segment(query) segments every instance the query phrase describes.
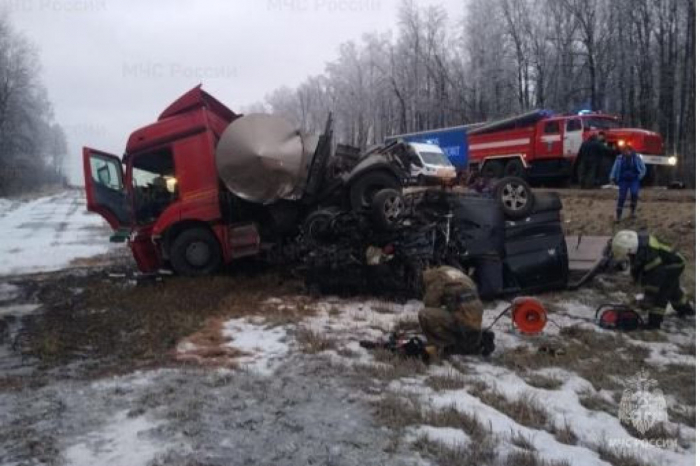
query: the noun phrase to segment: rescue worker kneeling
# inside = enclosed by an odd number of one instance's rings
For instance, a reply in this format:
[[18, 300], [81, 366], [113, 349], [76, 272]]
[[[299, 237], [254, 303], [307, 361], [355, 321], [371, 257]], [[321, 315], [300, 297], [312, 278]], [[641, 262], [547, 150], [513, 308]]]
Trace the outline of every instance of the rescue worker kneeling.
[[483, 307], [478, 295], [477, 287], [471, 279], [458, 269], [446, 266], [425, 270], [423, 276], [425, 291], [423, 300], [425, 307], [419, 314], [419, 324], [428, 341], [428, 351], [433, 347], [437, 356], [453, 354], [479, 354], [487, 356], [495, 349], [493, 332], [481, 330], [482, 323]]
[[648, 309], [649, 313], [647, 328], [652, 329], [659, 329], [663, 320], [666, 307], [669, 302], [678, 315], [682, 317], [695, 314], [694, 309], [680, 285], [680, 278], [684, 271], [685, 263], [683, 256], [671, 247], [659, 241], [655, 236], [628, 230], [621, 230], [614, 236], [612, 243], [612, 254], [617, 261], [630, 260], [632, 278], [641, 284], [644, 290], [643, 308]]

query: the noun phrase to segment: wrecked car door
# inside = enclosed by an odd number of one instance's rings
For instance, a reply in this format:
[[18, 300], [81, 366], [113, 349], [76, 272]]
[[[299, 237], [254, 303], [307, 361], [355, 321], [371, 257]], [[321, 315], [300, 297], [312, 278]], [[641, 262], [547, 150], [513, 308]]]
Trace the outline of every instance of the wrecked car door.
[[83, 151], [83, 162], [87, 207], [89, 211], [100, 214], [109, 224], [115, 230], [126, 228], [130, 225], [130, 215], [124, 182], [123, 168], [120, 160], [117, 156], [85, 147]]

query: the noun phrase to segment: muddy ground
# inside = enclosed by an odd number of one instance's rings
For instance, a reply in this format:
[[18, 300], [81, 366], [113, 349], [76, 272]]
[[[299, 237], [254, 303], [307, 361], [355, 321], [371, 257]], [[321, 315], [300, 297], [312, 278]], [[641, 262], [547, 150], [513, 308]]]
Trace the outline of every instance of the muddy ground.
[[567, 235], [595, 235], [612, 236], [618, 230], [625, 229], [646, 230], [656, 235], [664, 241], [678, 248], [687, 260], [688, 270], [685, 275], [684, 284], [693, 294], [695, 290], [696, 238], [696, 198], [694, 190], [672, 190], [650, 188], [641, 190], [636, 219], [629, 218], [629, 206], [625, 207], [622, 222], [614, 223], [617, 194], [617, 189], [580, 190], [576, 189], [558, 190], [564, 204], [563, 223]]
[[[124, 251], [80, 262], [67, 271], [0, 278], [0, 464], [92, 465], [96, 464], [173, 465], [283, 464], [287, 465], [446, 464], [558, 465], [603, 464], [639, 466], [650, 464], [695, 464], [695, 321], [668, 317], [663, 332], [622, 335], [600, 332], [591, 323], [591, 311], [603, 301], [632, 300], [636, 291], [624, 276], [603, 276], [583, 291], [543, 294], [552, 322], [541, 339], [525, 339], [512, 333], [506, 320], [496, 325], [497, 350], [491, 358], [459, 357], [430, 366], [364, 350], [357, 345], [361, 338], [376, 338], [395, 328], [415, 328], [419, 303], [395, 304], [368, 299], [310, 298], [301, 281], [286, 270], [238, 270], [211, 278], [136, 280], [129, 256]], [[613, 225], [614, 193], [606, 191], [564, 191], [564, 222], [568, 233], [607, 235], [622, 227], [646, 227], [678, 246], [694, 265], [695, 192], [644, 192], [637, 221]], [[617, 408], [629, 379], [642, 367], [652, 376], [667, 398], [669, 419], [646, 434], [679, 441], [673, 449], [634, 452], [613, 450], [600, 436], [645, 438], [617, 421]], [[235, 331], [245, 328], [260, 341], [260, 355], [250, 342], [237, 344]], [[490, 322], [505, 303], [488, 303], [485, 321]], [[695, 290], [694, 278], [688, 274], [685, 284]]]

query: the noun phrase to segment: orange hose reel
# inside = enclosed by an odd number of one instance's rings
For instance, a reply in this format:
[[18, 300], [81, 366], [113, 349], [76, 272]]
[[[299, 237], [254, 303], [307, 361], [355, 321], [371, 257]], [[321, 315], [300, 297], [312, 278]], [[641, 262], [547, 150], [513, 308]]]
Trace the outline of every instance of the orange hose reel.
[[547, 322], [547, 313], [542, 303], [537, 299], [530, 297], [520, 297], [513, 300], [512, 304], [511, 313], [513, 326], [522, 333], [528, 335], [538, 334], [543, 330]]

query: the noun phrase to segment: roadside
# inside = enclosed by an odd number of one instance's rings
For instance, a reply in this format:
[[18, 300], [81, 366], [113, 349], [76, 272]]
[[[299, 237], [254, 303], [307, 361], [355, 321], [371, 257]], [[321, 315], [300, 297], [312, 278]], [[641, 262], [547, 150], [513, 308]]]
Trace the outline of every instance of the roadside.
[[[132, 260], [119, 255], [106, 257], [110, 265], [82, 266], [57, 272], [0, 278], [0, 448], [0, 463], [88, 465], [97, 464], [137, 465], [312, 464], [478, 464], [547, 466], [612, 464], [629, 466], [695, 464], [695, 320], [682, 321], [669, 314], [662, 333], [617, 334], [600, 330], [591, 322], [596, 307], [603, 302], [631, 301], [636, 292], [625, 276], [600, 276], [586, 290], [541, 294], [551, 318], [542, 336], [528, 339], [513, 332], [506, 318], [495, 325], [497, 351], [490, 358], [454, 357], [440, 365], [430, 365], [360, 348], [359, 340], [380, 338], [395, 329], [416, 329], [420, 302], [398, 304], [369, 298], [311, 298], [305, 294], [303, 283], [285, 270], [234, 271], [226, 275], [193, 279], [134, 280]], [[618, 419], [619, 406], [629, 385], [642, 368], [664, 394], [668, 418], [643, 435]], [[606, 210], [609, 199], [572, 199], [564, 194], [566, 228], [589, 228], [582, 215]], [[484, 322], [489, 324], [507, 303], [500, 301], [487, 304]], [[644, 438], [676, 440], [665, 447], [633, 445]], [[649, 217], [650, 227], [656, 229], [657, 217]], [[586, 233], [604, 234], [602, 229]]]
[[70, 265], [73, 260], [109, 253], [117, 248], [106, 240], [111, 232], [101, 217], [88, 213], [85, 208], [83, 192], [78, 190], [68, 190], [41, 197], [6, 199], [0, 199], [0, 234], [3, 240], [0, 250], [0, 276], [60, 270]]
[[647, 230], [658, 236], [663, 240], [676, 247], [686, 257], [686, 269], [683, 285], [691, 294], [695, 295], [696, 245], [696, 198], [694, 190], [650, 189], [642, 189], [636, 219], [629, 219], [629, 209], [625, 209], [622, 222], [615, 224], [614, 219], [617, 194], [617, 189], [605, 189], [589, 190], [567, 189], [557, 190], [564, 206], [562, 224], [567, 235], [591, 235], [612, 236], [621, 229]]

